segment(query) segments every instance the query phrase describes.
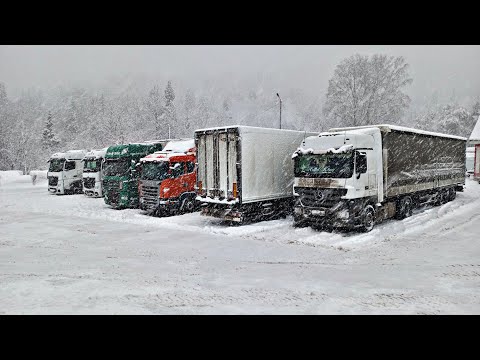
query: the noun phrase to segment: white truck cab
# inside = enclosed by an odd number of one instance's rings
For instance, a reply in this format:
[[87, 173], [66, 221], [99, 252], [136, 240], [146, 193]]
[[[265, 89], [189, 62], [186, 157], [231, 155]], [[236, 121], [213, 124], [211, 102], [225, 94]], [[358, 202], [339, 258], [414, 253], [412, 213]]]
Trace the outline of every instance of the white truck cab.
[[86, 154], [83, 160], [83, 190], [84, 194], [90, 197], [103, 197], [103, 189], [102, 185], [103, 177], [103, 164], [105, 160], [105, 155], [108, 148], [103, 148], [105, 149], [92, 150]]
[[48, 191], [53, 194], [61, 195], [65, 194], [82, 193], [83, 158], [87, 152], [86, 150], [70, 150], [64, 153], [54, 153], [49, 160], [49, 169], [47, 174], [48, 180]]

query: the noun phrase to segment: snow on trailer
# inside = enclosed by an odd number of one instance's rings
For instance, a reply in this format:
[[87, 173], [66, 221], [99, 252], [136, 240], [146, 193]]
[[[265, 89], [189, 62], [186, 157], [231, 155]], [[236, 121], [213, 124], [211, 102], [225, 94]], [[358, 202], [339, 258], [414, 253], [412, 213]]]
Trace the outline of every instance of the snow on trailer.
[[240, 222], [246, 219], [259, 218], [266, 218], [288, 212], [289, 204], [293, 197], [292, 187], [294, 178], [291, 157], [293, 153], [305, 136], [309, 136], [318, 133], [308, 133], [301, 131], [234, 125], [195, 130], [195, 142], [198, 153], [197, 188], [197, 200], [203, 203], [202, 214], [222, 218], [226, 220]]

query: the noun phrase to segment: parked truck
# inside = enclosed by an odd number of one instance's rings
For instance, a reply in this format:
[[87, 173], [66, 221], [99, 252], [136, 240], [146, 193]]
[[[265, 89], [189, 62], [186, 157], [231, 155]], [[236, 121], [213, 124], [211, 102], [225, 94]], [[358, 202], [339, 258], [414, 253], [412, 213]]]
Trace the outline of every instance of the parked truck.
[[135, 167], [138, 161], [143, 157], [156, 151], [161, 151], [169, 140], [153, 140], [142, 143], [134, 143], [110, 146], [105, 155], [105, 159], [103, 171], [104, 178], [102, 183], [105, 203], [115, 209], [132, 208], [137, 208], [139, 204], [138, 183], [139, 175]]
[[103, 197], [103, 188], [102, 184], [104, 172], [103, 171], [103, 163], [105, 159], [105, 155], [108, 148], [104, 148], [99, 150], [92, 150], [86, 154], [83, 160], [83, 190], [84, 194], [90, 197]]
[[270, 219], [285, 215], [292, 211], [293, 201], [292, 186], [294, 181], [293, 164], [290, 159], [291, 155], [303, 138], [312, 134], [307, 132], [234, 125], [230, 126], [196, 130], [194, 139], [197, 150], [197, 173], [196, 198], [201, 204], [201, 215], [220, 218], [228, 221], [240, 223], [247, 221]]
[[196, 195], [195, 191], [196, 175], [196, 151], [193, 139], [183, 139], [185, 140], [172, 141], [167, 144], [163, 150], [149, 155], [141, 159], [138, 165], [138, 169], [140, 172], [139, 191], [140, 199], [140, 208], [153, 215], [163, 216], [186, 213], [195, 211], [198, 207], [195, 199]]
[[317, 227], [342, 227], [359, 229], [367, 232], [373, 229], [374, 225], [388, 218], [394, 217], [401, 219], [411, 216], [414, 208], [423, 204], [431, 203], [439, 205], [455, 199], [457, 191], [463, 191], [465, 179], [466, 138], [389, 125], [373, 125], [360, 127], [336, 128], [305, 139], [293, 155], [295, 167], [295, 177], [294, 192], [296, 198], [294, 210], [294, 226], [310, 225]]
[[83, 159], [88, 150], [70, 150], [64, 153], [54, 153], [48, 161], [49, 163], [49, 167], [47, 175], [48, 181], [48, 191], [53, 194], [61, 195], [66, 194], [78, 194], [82, 193], [82, 187]]

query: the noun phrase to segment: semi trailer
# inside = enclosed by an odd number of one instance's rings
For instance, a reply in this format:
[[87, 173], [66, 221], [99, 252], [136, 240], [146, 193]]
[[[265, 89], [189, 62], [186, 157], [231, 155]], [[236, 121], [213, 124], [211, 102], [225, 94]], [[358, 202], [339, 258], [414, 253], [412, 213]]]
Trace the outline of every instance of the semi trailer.
[[105, 156], [105, 161], [103, 170], [104, 174], [102, 185], [103, 185], [104, 199], [105, 203], [116, 209], [133, 208], [137, 208], [139, 204], [138, 183], [138, 173], [135, 168], [138, 161], [143, 157], [156, 151], [161, 151], [169, 140], [154, 140], [141, 143], [134, 143], [110, 146], [107, 150]]
[[293, 166], [290, 157], [304, 137], [314, 134], [298, 131], [255, 127], [235, 125], [196, 130], [194, 138], [197, 151], [197, 171], [196, 198], [201, 204], [201, 215], [216, 217], [228, 221], [239, 223], [249, 221], [270, 219], [285, 215], [291, 212], [293, 204], [292, 186], [294, 181]]
[[195, 211], [198, 207], [195, 199], [196, 195], [195, 191], [196, 175], [196, 151], [193, 138], [184, 140], [172, 141], [167, 144], [163, 150], [146, 156], [140, 160], [137, 167], [140, 174], [139, 186], [140, 204], [140, 209], [147, 211], [150, 215], [163, 216], [181, 214]]
[[294, 193], [296, 199], [294, 209], [294, 226], [333, 227], [342, 227], [367, 231], [372, 230], [375, 224], [392, 217], [402, 219], [411, 216], [413, 208], [425, 204], [439, 205], [455, 199], [457, 191], [463, 191], [465, 180], [466, 138], [389, 125], [378, 125], [342, 128], [336, 128], [305, 139], [293, 155], [295, 176]]
[[103, 197], [103, 188], [102, 184], [104, 172], [103, 171], [103, 163], [105, 159], [105, 155], [108, 148], [105, 148], [97, 150], [92, 150], [85, 154], [83, 161], [83, 191], [86, 196], [93, 197]]
[[49, 168], [47, 173], [48, 183], [48, 191], [52, 194], [62, 195], [65, 194], [78, 194], [82, 193], [82, 187], [83, 159], [88, 150], [70, 150], [64, 153], [54, 153], [48, 161], [49, 163]]

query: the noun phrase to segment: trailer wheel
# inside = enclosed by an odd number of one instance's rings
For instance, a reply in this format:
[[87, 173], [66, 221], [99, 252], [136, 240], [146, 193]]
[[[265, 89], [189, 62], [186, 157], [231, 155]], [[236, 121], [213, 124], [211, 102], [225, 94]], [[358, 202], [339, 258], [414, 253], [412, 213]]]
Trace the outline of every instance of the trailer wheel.
[[401, 199], [398, 206], [399, 210], [396, 217], [398, 219], [404, 219], [408, 217], [412, 216], [413, 210], [413, 202], [411, 197], [408, 196]]
[[375, 211], [372, 205], [367, 205], [364, 209], [361, 217], [362, 221], [361, 228], [360, 228], [362, 232], [369, 232], [374, 228], [375, 222]]
[[443, 190], [441, 193], [441, 204], [444, 204], [448, 202], [449, 200], [449, 191], [447, 190]]

